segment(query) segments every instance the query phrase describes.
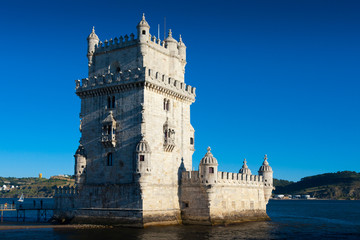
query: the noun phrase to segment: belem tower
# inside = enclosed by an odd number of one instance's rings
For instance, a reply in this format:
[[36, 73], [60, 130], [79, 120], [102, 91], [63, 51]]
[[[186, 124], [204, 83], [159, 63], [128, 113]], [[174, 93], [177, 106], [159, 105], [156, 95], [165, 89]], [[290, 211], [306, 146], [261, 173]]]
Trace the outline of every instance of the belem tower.
[[273, 189], [273, 173], [266, 156], [256, 176], [252, 174], [245, 161], [238, 173], [222, 172], [218, 171], [218, 162], [211, 152], [210, 146], [200, 161], [198, 171], [192, 171], [192, 156], [194, 152], [194, 129], [190, 122], [190, 105], [195, 102], [195, 88], [185, 84], [184, 79], [186, 60], [186, 47], [180, 35], [179, 41], [174, 39], [170, 29], [166, 39], [162, 41], [149, 33], [150, 27], [144, 15], [137, 26], [137, 36], [130, 34], [101, 42], [93, 29], [88, 38], [88, 78], [76, 81], [76, 94], [81, 98], [80, 127], [81, 135], [80, 144], [75, 154], [75, 188], [58, 188], [55, 192], [55, 207], [54, 216], [57, 220], [78, 223], [98, 223], [142, 227], [151, 225], [190, 224], [217, 225], [269, 219], [266, 213], [266, 207]]

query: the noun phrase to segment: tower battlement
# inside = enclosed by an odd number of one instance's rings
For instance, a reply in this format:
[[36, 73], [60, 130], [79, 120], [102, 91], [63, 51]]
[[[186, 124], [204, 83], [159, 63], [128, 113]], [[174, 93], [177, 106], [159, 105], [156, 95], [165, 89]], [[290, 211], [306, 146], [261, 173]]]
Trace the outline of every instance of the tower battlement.
[[195, 101], [196, 93], [195, 94], [196, 88], [186, 84], [167, 75], [159, 72], [155, 72], [154, 70], [145, 67], [141, 68], [130, 69], [116, 73], [110, 73], [101, 75], [93, 76], [79, 80], [75, 80], [75, 87], [76, 93], [80, 96], [90, 94], [99, 90], [99, 92], [101, 88], [110, 88], [114, 91], [119, 90], [128, 85], [138, 83], [145, 83], [146, 87], [160, 91], [167, 92], [168, 95], [172, 95], [176, 97], [186, 99], [190, 101]]
[[[225, 185], [223, 184], [232, 185], [237, 185], [258, 186], [264, 186], [263, 181], [264, 183], [264, 180], [262, 176], [237, 173], [225, 172], [217, 172], [217, 179], [216, 183], [212, 183], [212, 184], [217, 185]], [[199, 171], [186, 171], [182, 173], [182, 183], [185, 184], [206, 184], [206, 180], [202, 180], [199, 175]]]
[[[99, 43], [95, 45], [95, 49], [94, 54], [100, 54], [105, 53], [110, 51], [114, 51], [118, 50], [139, 44], [140, 41], [139, 38], [135, 38], [135, 36], [132, 32], [129, 37], [128, 35], [117, 37], [116, 36], [113, 40], [112, 38], [109, 40], [99, 41]], [[168, 48], [168, 46], [165, 41], [158, 38], [149, 34], [147, 41], [145, 42], [149, 47], [165, 54], [170, 55], [170, 51]], [[179, 50], [178, 53], [174, 55], [179, 58], [181, 58], [181, 54]]]
[[130, 46], [135, 45], [138, 43], [138, 39], [136, 39], [134, 34], [132, 33], [131, 32], [130, 37], [127, 35], [123, 36], [125, 37], [121, 36], [119, 38], [115, 37], [113, 40], [112, 38], [109, 40], [104, 40], [104, 42], [100, 41], [99, 42], [99, 43], [95, 45], [95, 54], [99, 53], [103, 53], [105, 52], [123, 48], [125, 48]]

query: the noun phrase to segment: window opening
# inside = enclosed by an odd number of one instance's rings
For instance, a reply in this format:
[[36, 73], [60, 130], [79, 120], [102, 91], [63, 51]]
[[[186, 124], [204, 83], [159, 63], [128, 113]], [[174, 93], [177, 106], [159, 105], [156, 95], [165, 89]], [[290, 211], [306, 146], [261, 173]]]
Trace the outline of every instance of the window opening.
[[113, 96], [112, 99], [112, 108], [115, 108], [115, 96]]
[[109, 96], [107, 99], [107, 106], [109, 110], [111, 107], [111, 100]]
[[142, 30], [142, 34], [145, 35], [146, 33], [146, 31], [144, 30]]
[[193, 145], [194, 144], [194, 140], [191, 136], [190, 140], [190, 144]]
[[214, 168], [213, 167], [209, 167], [209, 173], [214, 173]]
[[112, 160], [112, 156], [113, 158], [112, 153], [108, 153], [107, 158], [107, 164], [108, 166], [112, 166], [112, 161], [113, 159]]
[[145, 160], [145, 156], [144, 155], [140, 155], [140, 161], [144, 161]]

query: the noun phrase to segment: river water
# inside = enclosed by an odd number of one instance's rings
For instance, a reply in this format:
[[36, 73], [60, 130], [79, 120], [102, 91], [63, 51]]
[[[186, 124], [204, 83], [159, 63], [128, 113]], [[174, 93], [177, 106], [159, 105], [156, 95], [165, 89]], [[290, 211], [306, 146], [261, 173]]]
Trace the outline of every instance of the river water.
[[[95, 239], [105, 240], [112, 239], [164, 240], [174, 239], [179, 240], [203, 239], [210, 240], [237, 239], [360, 239], [360, 201], [341, 201], [319, 200], [270, 200], [268, 207], [268, 214], [272, 220], [268, 222], [251, 222], [233, 226], [218, 226], [214, 227], [200, 226], [180, 226], [158, 227], [149, 227], [144, 229], [122, 228], [91, 228], [93, 229], [56, 228], [0, 230], [0, 239], [37, 239], [41, 240], [82, 239], [88, 240]], [[33, 218], [29, 217], [26, 224], [33, 225], [31, 222], [36, 220], [35, 213]], [[14, 219], [5, 217], [5, 221], [13, 221]], [[0, 199], [0, 203], [4, 203], [5, 199]], [[47, 199], [47, 204], [51, 204], [51, 200]], [[32, 199], [26, 201], [33, 203]]]

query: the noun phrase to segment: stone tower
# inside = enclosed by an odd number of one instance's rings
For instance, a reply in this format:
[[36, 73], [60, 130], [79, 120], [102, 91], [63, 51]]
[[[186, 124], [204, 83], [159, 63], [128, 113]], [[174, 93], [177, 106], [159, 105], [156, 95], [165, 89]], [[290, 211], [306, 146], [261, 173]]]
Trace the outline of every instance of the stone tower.
[[150, 35], [150, 26], [143, 15], [137, 26], [137, 36], [132, 34], [101, 41], [93, 29], [87, 39], [88, 77], [81, 80], [76, 80], [76, 94], [81, 99], [80, 122], [80, 144], [75, 154], [75, 188], [56, 188], [54, 217], [62, 221], [89, 223], [106, 223], [118, 225], [142, 226], [186, 223], [211, 225], [236, 223], [246, 221], [267, 220], [266, 205], [272, 193], [272, 170], [267, 161], [266, 156], [258, 175], [252, 175], [245, 161], [238, 174], [218, 171], [218, 160], [214, 157], [209, 147], [199, 166], [199, 171], [191, 171], [194, 148], [194, 130], [190, 122], [190, 106], [195, 100], [195, 88], [185, 84], [186, 47], [180, 35], [178, 42], [169, 29], [167, 38], [162, 41]]
[[[79, 209], [98, 209], [96, 218], [105, 220], [110, 214], [119, 222], [127, 222], [130, 217], [136, 224], [147, 225], [162, 222], [180, 222], [179, 187], [180, 169], [183, 171], [192, 167], [192, 157], [194, 150], [194, 130], [190, 123], [190, 106], [195, 100], [195, 88], [184, 83], [184, 76], [186, 61], [186, 47], [181, 38], [178, 42], [173, 38], [171, 30], [164, 42], [149, 33], [150, 27], [144, 15], [137, 26], [137, 39], [134, 34], [117, 37], [101, 42], [93, 29], [88, 38], [88, 78], [76, 81], [76, 94], [81, 98], [80, 125], [81, 136], [79, 148], [75, 155], [76, 162], [75, 171], [78, 194], [72, 205]], [[78, 210], [75, 219], [89, 218], [89, 213], [84, 210]]]

